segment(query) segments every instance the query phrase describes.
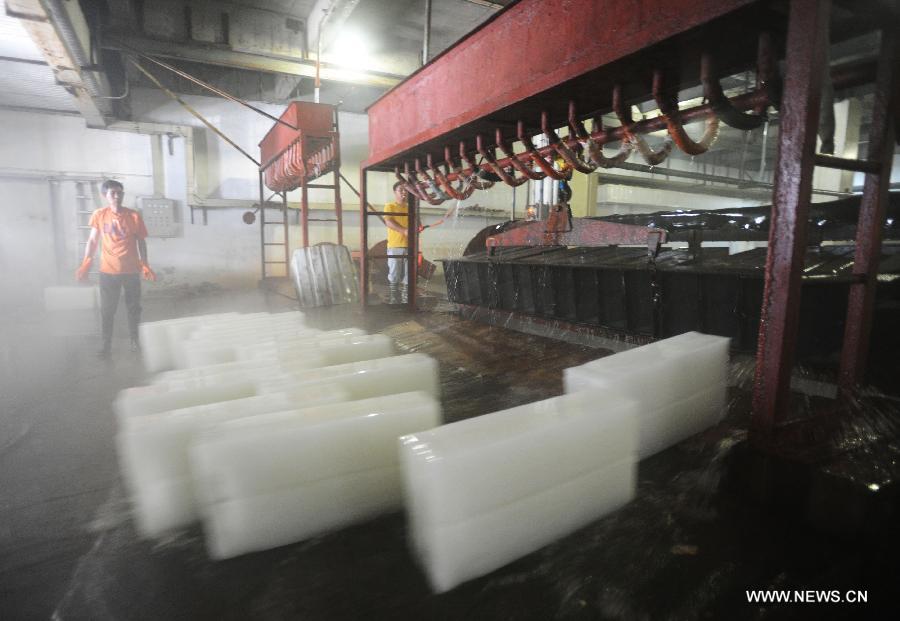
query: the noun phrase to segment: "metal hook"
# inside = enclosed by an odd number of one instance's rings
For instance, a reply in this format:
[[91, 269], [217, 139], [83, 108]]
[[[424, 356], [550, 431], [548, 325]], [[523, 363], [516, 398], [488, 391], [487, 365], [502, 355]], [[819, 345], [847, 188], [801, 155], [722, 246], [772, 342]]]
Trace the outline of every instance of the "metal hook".
[[746, 114], [736, 109], [724, 93], [720, 81], [716, 76], [714, 59], [709, 52], [704, 52], [701, 56], [701, 81], [703, 85], [704, 95], [709, 102], [718, 119], [728, 125], [737, 129], [747, 131], [759, 127], [764, 120], [764, 116], [759, 114]]
[[520, 142], [524, 145], [532, 160], [546, 175], [554, 179], [558, 180], [570, 178], [570, 176], [555, 169], [551, 163], [544, 159], [533, 145], [530, 137], [526, 135], [523, 122], [518, 120], [517, 127], [517, 134]]
[[510, 161], [511, 165], [528, 178], [534, 180], [542, 180], [546, 175], [539, 171], [534, 170], [519, 159], [508, 146], [503, 138], [501, 130], [499, 128], [495, 130], [495, 139], [498, 146]]
[[549, 121], [549, 117], [546, 111], [542, 111], [541, 116], [541, 128], [551, 147], [566, 163], [569, 167], [583, 173], [591, 173], [596, 169], [596, 165], [592, 165], [581, 160], [565, 143], [551, 127]]
[[627, 142], [631, 144], [634, 149], [638, 151], [647, 164], [651, 166], [658, 165], [668, 157], [672, 148], [672, 143], [666, 140], [658, 151], [653, 151], [642, 136], [636, 134], [631, 131], [634, 124], [629, 107], [624, 104], [620, 83], [613, 86], [613, 95], [612, 108], [620, 123]]
[[521, 177], [517, 178], [510, 175], [498, 164], [494, 156], [484, 146], [483, 136], [479, 133], [476, 137], [476, 149], [482, 156], [495, 174], [509, 186], [516, 187], [528, 181], [528, 177]]
[[682, 124], [677, 101], [674, 96], [669, 96], [664, 93], [663, 82], [663, 75], [661, 70], [655, 69], [653, 75], [652, 93], [666, 123], [669, 135], [682, 151], [689, 155], [699, 155], [705, 153], [718, 137], [719, 121], [715, 116], [709, 118], [703, 135], [700, 140], [695, 142], [687, 134]]

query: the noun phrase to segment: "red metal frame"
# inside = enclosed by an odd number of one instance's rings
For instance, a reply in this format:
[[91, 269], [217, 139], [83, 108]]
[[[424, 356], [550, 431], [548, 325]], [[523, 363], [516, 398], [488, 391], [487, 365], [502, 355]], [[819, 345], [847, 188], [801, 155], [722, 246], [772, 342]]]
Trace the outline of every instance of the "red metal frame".
[[785, 92], [782, 100], [778, 165], [776, 171], [763, 302], [757, 352], [757, 362], [753, 400], [753, 427], [767, 434], [787, 412], [791, 372], [793, 366], [800, 298], [800, 283], [806, 245], [806, 224], [811, 194], [822, 79], [829, 18], [829, 3], [818, 0], [792, 0], [790, 8], [786, 58]]
[[[786, 417], [797, 329], [801, 277], [813, 170], [817, 164], [867, 172], [865, 196], [859, 224], [855, 269], [859, 282], [852, 286], [840, 380], [846, 387], [862, 378], [870, 326], [885, 195], [892, 154], [888, 101], [898, 81], [885, 66], [898, 61], [889, 46], [880, 55], [871, 162], [850, 161], [814, 153], [830, 11], [830, 0], [789, 0], [789, 16], [777, 11], [776, 3], [762, 1], [642, 0], [636, 4], [574, 0], [560, 1], [522, 0], [503, 11], [369, 107], [370, 154], [362, 168], [363, 184], [367, 169], [393, 171], [415, 197], [435, 205], [466, 190], [465, 184], [490, 185], [475, 174], [489, 171], [512, 186], [530, 177], [558, 176], [557, 156], [565, 158], [570, 168], [586, 172], [618, 158], [584, 157], [607, 141], [627, 142], [649, 162], [659, 163], [669, 152], [650, 148], [639, 135], [666, 127], [684, 151], [702, 151], [712, 139], [713, 123], [699, 144], [684, 136], [683, 125], [691, 120], [714, 119], [746, 130], [769, 105], [781, 103], [779, 150], [753, 402], [752, 429], [768, 434]], [[491, 239], [488, 244], [590, 243], [633, 234], [629, 231], [565, 230], [558, 221], [513, 229]], [[758, 90], [727, 100], [717, 83], [718, 78], [750, 67], [757, 62]], [[836, 89], [870, 81], [874, 63], [831, 68], [831, 79]], [[870, 30], [896, 27], [896, 8], [884, 7], [880, 17], [860, 3], [857, 25]], [[710, 103], [680, 112], [672, 102], [673, 91], [702, 83]], [[632, 122], [626, 105], [646, 100], [652, 93], [665, 112], [657, 118]], [[589, 135], [581, 122], [611, 110], [617, 112], [623, 127], [604, 128], [597, 122]], [[772, 40], [785, 41], [786, 74], [784, 94], [772, 68], [779, 52]], [[531, 146], [531, 137], [542, 132], [551, 144], [541, 149]], [[514, 154], [509, 145], [512, 134], [526, 147], [524, 153]], [[560, 139], [553, 129], [569, 125], [570, 137]], [[363, 279], [367, 278], [366, 245], [362, 245]], [[530, 53], [524, 66], [522, 51], [541, 49], [548, 53]], [[361, 241], [366, 242], [365, 201]], [[844, 8], [855, 12], [857, 4], [844, 3]], [[495, 157], [498, 147], [506, 158]], [[475, 163], [476, 150], [484, 159]]]
[[[310, 187], [334, 189], [334, 196], [338, 243], [343, 244], [342, 204], [340, 194], [340, 139], [337, 110], [331, 105], [297, 101], [290, 103], [280, 117], [280, 123], [275, 123], [259, 144], [261, 154], [260, 177], [260, 213], [262, 268], [262, 278], [267, 278], [267, 264], [282, 262], [267, 260], [266, 247], [270, 245], [284, 245], [284, 263], [286, 272], [290, 258], [289, 254], [287, 193], [298, 188], [302, 191], [300, 219], [303, 248], [309, 245], [309, 210], [308, 191]], [[266, 220], [264, 186], [283, 196], [282, 222], [271, 223]], [[269, 224], [282, 224], [284, 228], [284, 243], [266, 242], [265, 227]], [[334, 174], [332, 185], [311, 184], [312, 181], [328, 173]]]
[[[578, 108], [590, 112], [608, 104], [596, 95], [608, 87], [609, 75], [603, 76], [611, 64], [749, 5], [754, 0], [646, 0], [636, 3], [589, 0], [546, 1], [542, 0], [520, 0], [480, 27], [375, 102], [369, 109], [369, 154], [365, 167], [386, 165], [390, 170], [400, 155], [409, 160], [430, 151], [439, 154], [443, 144], [454, 144], [461, 137], [470, 137], [480, 132], [490, 136], [494, 128], [484, 123], [487, 118], [510, 122], [527, 116], [528, 101], [539, 100], [551, 108], [552, 120], [565, 119], [568, 100], [574, 92], [580, 97]], [[626, 95], [629, 100], [648, 90], [647, 77], [626, 61], [621, 66], [623, 77], [628, 76]], [[736, 53], [755, 57], [755, 39], [744, 36], [738, 28], [728, 35], [738, 46]], [[712, 30], [700, 34], [715, 39], [726, 35]], [[553, 101], [556, 90], [566, 93], [558, 102]], [[524, 50], [542, 50], [546, 53], [530, 53], [523, 57]], [[733, 62], [722, 60], [723, 69]], [[749, 50], [740, 49], [748, 40]]]
[[851, 285], [839, 374], [839, 383], [843, 390], [851, 389], [864, 380], [871, 331], [878, 264], [882, 240], [882, 224], [884, 220], [892, 166], [894, 136], [897, 129], [891, 116], [892, 107], [897, 106], [896, 91], [892, 86], [896, 78], [898, 58], [897, 32], [887, 29], [882, 32], [879, 68], [876, 83], [876, 93], [870, 132], [868, 163], [875, 167], [866, 174], [857, 230], [854, 263], [854, 274], [860, 281]]

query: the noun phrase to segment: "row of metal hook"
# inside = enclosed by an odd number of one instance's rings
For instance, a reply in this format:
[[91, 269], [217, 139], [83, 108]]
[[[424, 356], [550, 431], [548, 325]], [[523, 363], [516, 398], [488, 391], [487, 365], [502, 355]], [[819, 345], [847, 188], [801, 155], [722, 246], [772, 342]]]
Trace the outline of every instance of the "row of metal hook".
[[[579, 118], [573, 100], [568, 105], [568, 136], [562, 139], [551, 125], [547, 111], [541, 113], [541, 132], [548, 144], [542, 148], [535, 146], [522, 121], [517, 122], [516, 138], [524, 146], [525, 152], [515, 154], [500, 128], [495, 130], [493, 147], [481, 133], [476, 136], [475, 151], [483, 158], [476, 165], [473, 153], [460, 140], [457, 160], [449, 147], [444, 147], [444, 160], [436, 165], [429, 153], [424, 167], [418, 157], [412, 166], [406, 161], [403, 171], [395, 167], [395, 174], [413, 196], [432, 205], [437, 205], [449, 199], [463, 200], [476, 190], [491, 187], [496, 179], [516, 188], [529, 180], [571, 179], [572, 170], [590, 174], [598, 168], [610, 168], [621, 165], [636, 151], [651, 166], [661, 164], [671, 152], [673, 144], [691, 157], [705, 153], [718, 137], [720, 122], [741, 130], [752, 130], [764, 122], [767, 107], [780, 101], [773, 42], [770, 33], [762, 33], [759, 40], [757, 64], [757, 88], [752, 97], [743, 96], [731, 101], [724, 93], [716, 72], [714, 58], [709, 52], [701, 55], [701, 78], [706, 104], [688, 111], [680, 111], [676, 95], [666, 88], [663, 72], [655, 69], [652, 79], [652, 96], [660, 111], [659, 118], [637, 121], [632, 118], [631, 107], [625, 104], [621, 84], [616, 84], [612, 91], [612, 110], [620, 123], [619, 127], [605, 128], [599, 118], [593, 117], [592, 131], [588, 132]], [[706, 118], [705, 130], [698, 140], [691, 139], [684, 127], [686, 121]], [[663, 129], [668, 131], [668, 139], [654, 150], [640, 134]], [[619, 151], [610, 157], [603, 154], [603, 143], [621, 141]], [[496, 159], [496, 148], [503, 153], [504, 159]], [[744, 113], [749, 103], [754, 113]]]
[[266, 167], [264, 177], [266, 186], [273, 191], [291, 191], [301, 186], [302, 182], [312, 180], [334, 169], [336, 151], [334, 137], [328, 142], [323, 142], [310, 153], [310, 144], [303, 144], [304, 137], [298, 137], [291, 145]]

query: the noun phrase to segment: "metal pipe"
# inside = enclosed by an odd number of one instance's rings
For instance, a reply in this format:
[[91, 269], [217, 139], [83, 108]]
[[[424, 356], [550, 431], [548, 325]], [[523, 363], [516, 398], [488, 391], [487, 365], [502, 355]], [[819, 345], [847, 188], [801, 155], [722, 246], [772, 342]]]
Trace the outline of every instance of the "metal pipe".
[[153, 82], [159, 88], [171, 98], [183, 106], [185, 109], [199, 120], [208, 128], [254, 163], [259, 168], [260, 162], [255, 159], [235, 143], [222, 132], [201, 115], [177, 95], [164, 86], [151, 74], [136, 61], [132, 59], [132, 64]]
[[199, 79], [179, 69], [139, 51], [121, 42], [117, 43], [130, 52], [144, 59], [154, 63], [224, 98], [246, 107], [276, 122], [286, 126], [293, 130], [299, 130], [299, 128], [254, 106], [247, 102]]

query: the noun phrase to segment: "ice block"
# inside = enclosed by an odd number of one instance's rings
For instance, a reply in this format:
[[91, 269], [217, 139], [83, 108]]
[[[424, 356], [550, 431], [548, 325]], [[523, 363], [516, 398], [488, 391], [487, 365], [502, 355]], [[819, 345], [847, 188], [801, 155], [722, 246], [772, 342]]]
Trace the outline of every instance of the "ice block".
[[[442, 591], [515, 560], [628, 502], [634, 496], [637, 435], [634, 402], [621, 396], [588, 390], [457, 422], [400, 438], [401, 461], [411, 541], [435, 590]], [[471, 534], [472, 545], [464, 540]]]
[[422, 531], [413, 536], [413, 543], [428, 572], [430, 584], [435, 592], [444, 592], [463, 582], [484, 575], [552, 542], [627, 504], [635, 496], [637, 463], [629, 459], [583, 475], [468, 520], [449, 524], [430, 524], [421, 526]]
[[337, 387], [322, 385], [319, 390], [307, 392], [303, 401], [299, 402], [285, 394], [272, 394], [186, 408], [172, 411], [126, 419], [127, 424], [120, 429], [116, 439], [119, 461], [124, 480], [135, 505], [138, 530], [143, 537], [155, 537], [169, 530], [185, 526], [199, 518], [192, 484], [188, 455], [190, 444], [202, 430], [227, 421], [295, 408], [341, 402], [345, 397]]
[[120, 391], [113, 403], [113, 407], [120, 425], [123, 425], [126, 418], [168, 411], [182, 408], [243, 398], [258, 394], [258, 382], [247, 378], [225, 383], [217, 383], [213, 385], [182, 389], [172, 389], [164, 384], [154, 384], [130, 388]]
[[320, 382], [335, 383], [345, 390], [351, 399], [360, 399], [397, 393], [420, 390], [438, 398], [439, 394], [438, 364], [435, 360], [424, 354], [416, 353], [298, 371], [286, 378], [274, 379], [260, 382], [259, 392], [305, 390], [306, 386]]
[[291, 488], [245, 498], [233, 499], [207, 507], [204, 523], [207, 550], [211, 558], [221, 560], [256, 551], [265, 550], [297, 542], [396, 510], [401, 506], [398, 467], [388, 467], [367, 472], [321, 480], [299, 488]]
[[139, 331], [142, 347], [142, 356], [145, 368], [148, 372], [156, 372], [172, 368], [176, 365], [173, 343], [177, 344], [204, 323], [235, 315], [237, 313], [225, 313], [219, 314], [194, 316], [153, 322], [145, 322], [140, 324]]
[[[209, 551], [218, 558], [278, 546], [400, 507], [401, 486], [396, 445], [399, 436], [440, 424], [440, 406], [434, 398], [423, 392], [412, 392], [299, 410], [272, 413], [223, 423], [202, 433], [191, 449], [192, 473], [207, 530]], [[263, 517], [260, 513], [279, 507], [279, 513]]]
[[565, 393], [572, 393], [589, 388], [618, 393], [635, 400], [638, 405], [639, 457], [645, 458], [719, 422], [724, 414], [728, 369], [729, 338], [691, 332], [612, 355], [564, 371]]

